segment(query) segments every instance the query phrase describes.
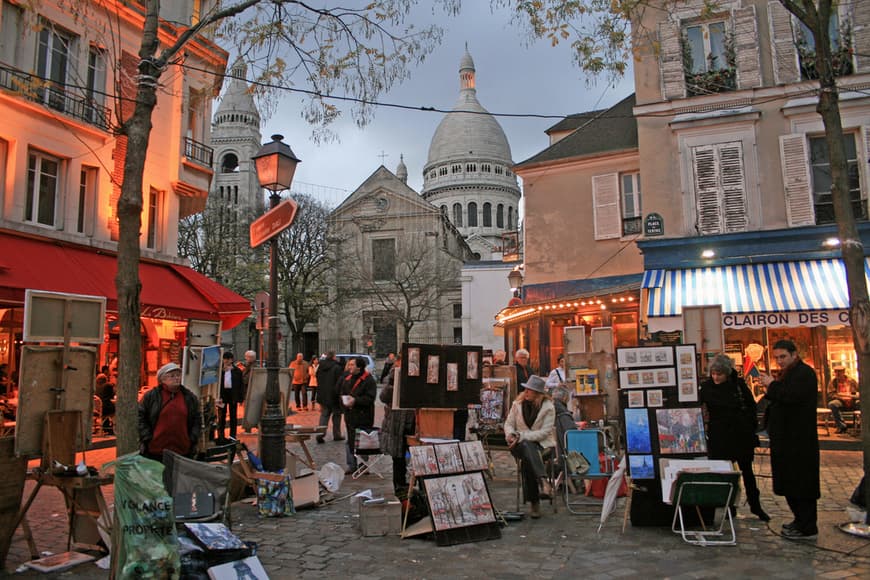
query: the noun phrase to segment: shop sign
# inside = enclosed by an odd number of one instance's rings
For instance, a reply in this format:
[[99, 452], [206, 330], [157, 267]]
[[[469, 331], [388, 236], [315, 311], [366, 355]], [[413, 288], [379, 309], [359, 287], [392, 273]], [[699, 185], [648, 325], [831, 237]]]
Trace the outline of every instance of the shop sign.
[[644, 236], [664, 236], [664, 226], [663, 217], [657, 213], [651, 213], [646, 216], [644, 223]]
[[829, 310], [826, 311], [763, 312], [755, 313], [739, 313], [723, 314], [722, 318], [724, 327], [733, 329], [748, 328], [781, 327], [797, 327], [832, 326], [849, 325], [849, 310]]

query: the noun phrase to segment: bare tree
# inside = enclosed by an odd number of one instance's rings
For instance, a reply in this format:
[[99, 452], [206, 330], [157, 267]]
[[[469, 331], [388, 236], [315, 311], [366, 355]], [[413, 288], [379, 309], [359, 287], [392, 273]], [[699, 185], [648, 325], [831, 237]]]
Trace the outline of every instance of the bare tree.
[[302, 352], [303, 345], [302, 338], [306, 324], [317, 322], [321, 308], [330, 304], [331, 299], [327, 290], [326, 274], [331, 270], [332, 262], [327, 251], [327, 222], [329, 210], [325, 204], [306, 194], [292, 194], [298, 206], [297, 214], [292, 226], [280, 234], [278, 240], [278, 254], [279, 304], [291, 334], [293, 352]]

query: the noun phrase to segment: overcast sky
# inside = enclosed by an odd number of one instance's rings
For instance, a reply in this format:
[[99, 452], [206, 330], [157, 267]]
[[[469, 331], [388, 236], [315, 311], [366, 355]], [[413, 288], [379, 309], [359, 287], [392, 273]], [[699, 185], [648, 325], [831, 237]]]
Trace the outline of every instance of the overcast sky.
[[[423, 64], [413, 70], [409, 80], [380, 97], [379, 101], [450, 110], [459, 94], [458, 68], [466, 43], [475, 63], [477, 98], [490, 113], [563, 115], [608, 107], [632, 92], [631, 73], [616, 86], [607, 86], [604, 79], [588, 86], [581, 71], [574, 65], [567, 45], [552, 47], [546, 41], [527, 48], [523, 31], [511, 24], [506, 10], [491, 15], [488, 1], [467, 1], [460, 16], [440, 19], [446, 32], [443, 41]], [[341, 137], [337, 143], [317, 144], [311, 139], [311, 128], [300, 117], [300, 96], [284, 97], [262, 129], [264, 143], [274, 133], [280, 133], [302, 161], [297, 170], [293, 189], [305, 191], [333, 205], [343, 200], [382, 164], [394, 172], [402, 153], [409, 173], [408, 184], [419, 193], [422, 187], [422, 171], [427, 159], [430, 141], [444, 114], [378, 107], [373, 121], [361, 130], [347, 115], [332, 128]], [[558, 119], [496, 117], [505, 132], [511, 147], [514, 162], [523, 161], [547, 146], [546, 128], [556, 123]]]

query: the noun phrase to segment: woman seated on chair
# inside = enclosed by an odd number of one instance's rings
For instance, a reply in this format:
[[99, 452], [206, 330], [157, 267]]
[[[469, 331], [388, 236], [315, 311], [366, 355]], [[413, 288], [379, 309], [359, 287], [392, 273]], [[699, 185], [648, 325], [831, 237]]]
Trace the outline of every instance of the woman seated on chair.
[[513, 403], [504, 426], [506, 439], [512, 455], [521, 460], [524, 501], [531, 503], [530, 516], [535, 519], [540, 517], [540, 498], [549, 498], [553, 491], [547, 478], [542, 454], [546, 449], [552, 453], [556, 445], [555, 434], [555, 408], [550, 396], [546, 394], [545, 379], [532, 374], [526, 383], [522, 384], [524, 389]]

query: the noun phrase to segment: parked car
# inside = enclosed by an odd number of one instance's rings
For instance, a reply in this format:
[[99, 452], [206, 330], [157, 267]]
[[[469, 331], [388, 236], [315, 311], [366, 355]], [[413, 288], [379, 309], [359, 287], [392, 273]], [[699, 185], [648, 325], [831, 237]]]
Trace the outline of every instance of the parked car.
[[350, 358], [363, 357], [367, 362], [366, 368], [370, 374], [375, 375], [375, 361], [373, 357], [367, 354], [337, 354], [336, 359], [344, 366]]

